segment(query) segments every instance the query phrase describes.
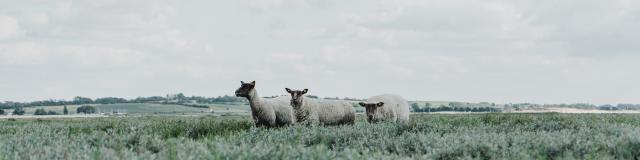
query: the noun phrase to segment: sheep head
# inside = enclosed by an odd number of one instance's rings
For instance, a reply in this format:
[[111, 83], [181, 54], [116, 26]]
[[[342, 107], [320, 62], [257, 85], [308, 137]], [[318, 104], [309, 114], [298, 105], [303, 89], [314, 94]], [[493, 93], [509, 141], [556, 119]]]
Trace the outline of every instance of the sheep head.
[[241, 87], [236, 90], [235, 93], [237, 97], [249, 97], [251, 92], [255, 87], [255, 81], [249, 82], [251, 83], [246, 83], [242, 81], [241, 82]]
[[286, 91], [290, 94], [292, 98], [291, 101], [291, 105], [294, 107], [298, 107], [303, 104], [303, 100], [304, 94], [306, 94], [308, 91], [308, 89], [300, 90], [292, 90], [288, 88], [285, 88]]
[[381, 116], [376, 114], [380, 114], [376, 111], [381, 107], [384, 106], [384, 102], [370, 103], [360, 102], [359, 105], [363, 107], [365, 107], [366, 111], [367, 118], [369, 122], [374, 122], [376, 121], [376, 117]]

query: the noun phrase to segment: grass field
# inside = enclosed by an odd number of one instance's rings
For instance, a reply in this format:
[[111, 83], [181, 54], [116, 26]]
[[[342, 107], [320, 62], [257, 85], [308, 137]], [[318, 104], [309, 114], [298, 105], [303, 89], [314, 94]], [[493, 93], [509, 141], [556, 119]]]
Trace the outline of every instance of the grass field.
[[632, 159], [640, 157], [640, 114], [509, 114], [420, 114], [412, 115], [412, 123], [406, 126], [386, 123], [376, 124], [367, 124], [361, 116], [355, 125], [333, 126], [303, 126], [299, 125], [274, 129], [254, 128], [249, 116], [214, 117], [210, 116], [196, 117], [161, 116], [118, 118], [68, 119], [21, 119], [13, 121], [0, 120], [0, 159], [458, 159], [462, 158], [481, 159]]
[[[111, 112], [115, 111], [128, 113], [132, 114], [136, 114], [141, 113], [141, 114], [150, 113], [192, 113], [207, 112], [211, 110], [207, 108], [201, 108], [189, 107], [180, 105], [164, 104], [136, 103], [124, 103], [122, 104], [100, 104], [90, 105], [95, 107], [100, 112]], [[241, 112], [249, 110], [248, 106], [244, 105], [236, 104], [211, 104], [210, 106], [214, 111], [226, 111], [228, 107], [230, 111]], [[29, 107], [25, 108], [26, 114], [33, 114], [36, 109], [42, 108], [48, 111], [50, 110], [54, 111], [58, 113], [63, 113], [63, 106], [44, 106], [42, 107]], [[68, 105], [67, 107], [70, 113], [76, 113], [76, 108], [80, 107], [80, 105]]]
[[[199, 113], [212, 111], [216, 113], [248, 113], [250, 109], [249, 105], [242, 103], [230, 103], [210, 104], [206, 104], [211, 109], [190, 107], [181, 105], [146, 103], [124, 103], [122, 104], [90, 104], [97, 108], [98, 112], [112, 112], [114, 111], [131, 114], [143, 114], [166, 113]], [[33, 114], [36, 109], [42, 108], [48, 111], [54, 111], [60, 114], [63, 113], [63, 106], [40, 106], [36, 107], [25, 107], [26, 114]], [[409, 103], [414, 103], [416, 102], [422, 105], [427, 102], [432, 104], [433, 106], [448, 105], [449, 101], [412, 101]], [[71, 114], [75, 114], [77, 108], [82, 105], [66, 105]], [[355, 107], [354, 109], [359, 112], [364, 112], [364, 107]], [[357, 104], [357, 101], [349, 101], [354, 104]]]

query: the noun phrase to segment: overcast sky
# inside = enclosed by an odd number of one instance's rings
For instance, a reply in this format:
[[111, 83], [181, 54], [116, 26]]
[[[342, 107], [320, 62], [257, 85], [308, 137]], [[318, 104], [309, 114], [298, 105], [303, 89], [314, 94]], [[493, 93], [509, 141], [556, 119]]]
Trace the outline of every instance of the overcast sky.
[[256, 80], [258, 91], [262, 96], [285, 94], [284, 87], [299, 89], [308, 87], [313, 95], [364, 98], [383, 93], [399, 94], [410, 100], [448, 100], [478, 102], [484, 101], [502, 103], [514, 102], [555, 103], [640, 103], [640, 1], [634, 0], [503, 0], [363, 0], [355, 1], [333, 0], [239, 0], [235, 1], [189, 0], [58, 0], [54, 1], [34, 0], [0, 0], [0, 101], [26, 101], [50, 99], [70, 99], [75, 96], [100, 97], [112, 96], [130, 98], [182, 92], [188, 95], [210, 96], [231, 95], [242, 81]]

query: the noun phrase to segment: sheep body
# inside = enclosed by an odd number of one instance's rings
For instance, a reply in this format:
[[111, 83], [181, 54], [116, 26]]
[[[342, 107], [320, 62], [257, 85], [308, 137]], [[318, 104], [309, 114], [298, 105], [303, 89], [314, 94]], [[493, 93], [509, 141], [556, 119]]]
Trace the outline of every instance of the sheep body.
[[290, 98], [285, 96], [268, 99], [266, 98], [260, 98], [256, 96], [258, 98], [250, 100], [250, 105], [252, 112], [252, 116], [257, 126], [267, 126], [271, 127], [288, 125], [295, 123], [295, 118], [294, 113], [289, 101]]
[[283, 96], [272, 98], [260, 98], [255, 88], [255, 82], [250, 83], [246, 83], [242, 82], [243, 86], [236, 91], [236, 96], [248, 98], [251, 110], [251, 114], [256, 126], [261, 126], [274, 127], [288, 125], [295, 123], [295, 118], [294, 114], [293, 109], [290, 105], [290, 96]]
[[[276, 118], [276, 124], [277, 126], [281, 126], [293, 124], [295, 123], [295, 117], [293, 109], [290, 104], [290, 96], [282, 96], [271, 99], [270, 100], [274, 103], [273, 107]], [[268, 100], [270, 99], [266, 99], [264, 100]]]
[[295, 113], [297, 122], [301, 123], [314, 124], [334, 125], [343, 124], [353, 124], [355, 121], [355, 110], [351, 104], [345, 101], [329, 100], [321, 100], [309, 98], [305, 98], [302, 105], [298, 106], [292, 105]]
[[366, 103], [373, 104], [379, 103], [380, 102], [384, 102], [383, 106], [379, 107], [372, 113], [367, 112], [367, 114], [373, 114], [369, 121], [369, 122], [384, 121], [388, 121], [401, 123], [405, 123], [409, 122], [409, 115], [410, 113], [408, 101], [398, 95], [388, 94], [382, 94], [384, 95], [379, 95], [371, 97], [367, 99]]

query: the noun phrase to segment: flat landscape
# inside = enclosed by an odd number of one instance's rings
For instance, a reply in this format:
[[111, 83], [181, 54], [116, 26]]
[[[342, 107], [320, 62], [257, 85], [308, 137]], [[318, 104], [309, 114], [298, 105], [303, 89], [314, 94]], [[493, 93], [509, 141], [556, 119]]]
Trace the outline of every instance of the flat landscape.
[[[108, 113], [114, 112], [129, 113], [187, 113], [196, 112], [209, 111], [209, 109], [203, 108], [198, 108], [183, 106], [181, 105], [163, 104], [137, 103], [125, 103], [121, 104], [103, 104], [91, 105], [97, 108], [97, 112]], [[37, 109], [42, 108], [48, 111], [50, 110], [59, 113], [63, 112], [63, 106], [44, 106], [40, 107], [31, 107], [25, 108], [26, 113], [33, 113]], [[76, 109], [82, 105], [68, 105], [69, 112], [75, 113]]]
[[[187, 113], [198, 113], [215, 111], [222, 112], [245, 112], [250, 110], [249, 105], [239, 104], [208, 104], [209, 108], [203, 108], [189, 107], [181, 105], [169, 104], [138, 103], [123, 103], [119, 104], [96, 104], [91, 106], [95, 107], [98, 113], [111, 113], [115, 112], [133, 114], [160, 114]], [[29, 107], [25, 108], [25, 111], [28, 115], [34, 113], [36, 109], [44, 109], [48, 111], [54, 111], [58, 113], [62, 113], [64, 106], [38, 106], [36, 107]], [[78, 107], [83, 105], [66, 105], [71, 114], [75, 114]]]
[[366, 1], [290, 0], [132, 0], [0, 0], [0, 160], [262, 160], [332, 160], [336, 159], [393, 160], [456, 160], [460, 159], [509, 160], [585, 159], [589, 160], [640, 159], [640, 65], [640, 13], [640, 0], [569, 0], [551, 1], [529, 0], [382, 0]]
[[331, 126], [315, 126], [297, 125], [272, 129], [254, 127], [249, 116], [171, 116], [167, 115], [131, 117], [49, 119], [34, 119], [0, 120], [0, 159], [468, 159], [631, 159], [640, 156], [640, 114], [571, 114], [549, 113], [482, 113], [480, 114], [414, 114], [409, 125], [399, 125], [387, 123], [370, 124], [365, 121], [363, 116], [359, 116], [355, 125]]

